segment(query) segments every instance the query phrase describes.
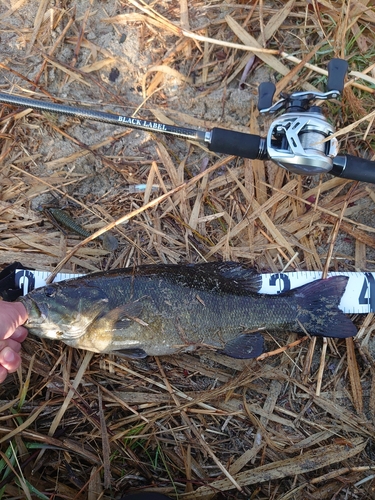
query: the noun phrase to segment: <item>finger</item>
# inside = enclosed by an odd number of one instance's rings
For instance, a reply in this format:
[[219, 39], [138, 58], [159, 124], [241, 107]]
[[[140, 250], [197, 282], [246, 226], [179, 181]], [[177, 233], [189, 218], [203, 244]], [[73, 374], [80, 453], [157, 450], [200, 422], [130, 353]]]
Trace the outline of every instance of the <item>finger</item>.
[[9, 339], [4, 340], [0, 340], [0, 355], [1, 357], [1, 353], [5, 348], [9, 348], [15, 352], [17, 352], [17, 353], [21, 351], [21, 343], [15, 340], [9, 338]]
[[20, 355], [11, 348], [12, 347], [6, 346], [0, 353], [0, 364], [4, 368], [10, 373], [15, 372], [21, 364], [21, 359]]
[[1, 301], [0, 306], [0, 339], [5, 339], [11, 336], [16, 328], [26, 322], [27, 318], [27, 313], [25, 308], [23, 304], [19, 302], [14, 302], [12, 303], [4, 301]]
[[0, 365], [0, 385], [5, 380], [8, 374], [8, 372], [6, 368]]
[[28, 334], [28, 330], [24, 327], [22, 326], [20, 326], [16, 328], [14, 332], [11, 336], [10, 339], [14, 340], [18, 342], [23, 342], [26, 338]]

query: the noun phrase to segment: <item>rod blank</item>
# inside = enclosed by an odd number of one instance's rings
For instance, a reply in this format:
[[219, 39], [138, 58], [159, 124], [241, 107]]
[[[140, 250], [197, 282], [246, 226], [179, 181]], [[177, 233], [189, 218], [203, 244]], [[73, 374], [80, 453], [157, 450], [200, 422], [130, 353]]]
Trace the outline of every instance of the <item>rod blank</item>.
[[87, 109], [83, 108], [36, 100], [32, 99], [3, 93], [0, 93], [0, 103], [15, 105], [40, 111], [50, 112], [74, 117], [82, 119], [87, 119], [115, 125], [148, 131], [160, 132], [180, 137], [186, 139], [208, 142], [207, 137], [207, 132], [183, 127], [178, 127], [142, 119]]

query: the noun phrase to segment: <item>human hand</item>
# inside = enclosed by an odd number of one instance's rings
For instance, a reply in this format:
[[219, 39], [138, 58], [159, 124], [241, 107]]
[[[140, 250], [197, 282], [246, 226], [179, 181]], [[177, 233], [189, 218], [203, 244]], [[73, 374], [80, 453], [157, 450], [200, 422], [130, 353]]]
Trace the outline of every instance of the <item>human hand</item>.
[[25, 308], [21, 302], [10, 302], [0, 301], [0, 384], [4, 381], [9, 373], [15, 372], [21, 364], [21, 357], [19, 353], [21, 349], [21, 344], [25, 339], [28, 333], [27, 329], [21, 325], [27, 321], [27, 313]]

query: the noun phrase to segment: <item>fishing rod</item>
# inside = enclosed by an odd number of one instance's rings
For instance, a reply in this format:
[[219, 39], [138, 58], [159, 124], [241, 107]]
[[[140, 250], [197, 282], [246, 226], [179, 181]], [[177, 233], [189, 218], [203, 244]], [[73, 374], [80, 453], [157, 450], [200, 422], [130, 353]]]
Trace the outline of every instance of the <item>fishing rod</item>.
[[295, 92], [291, 94], [282, 93], [279, 101], [273, 104], [273, 99], [276, 89], [272, 82], [261, 83], [258, 92], [258, 109], [262, 114], [284, 112], [273, 121], [266, 137], [233, 131], [217, 127], [210, 130], [200, 130], [170, 125], [138, 118], [32, 99], [0, 92], [0, 103], [13, 105], [64, 115], [147, 131], [158, 132], [200, 142], [205, 143], [210, 151], [252, 159], [271, 160], [281, 167], [295, 173], [302, 175], [313, 175], [323, 173], [329, 173], [335, 176], [353, 180], [375, 183], [375, 162], [350, 155], [338, 155], [338, 140], [333, 135], [335, 130], [325, 117], [320, 107], [314, 101], [336, 99], [343, 93], [344, 80], [348, 67], [347, 61], [335, 58], [328, 63], [327, 92]]

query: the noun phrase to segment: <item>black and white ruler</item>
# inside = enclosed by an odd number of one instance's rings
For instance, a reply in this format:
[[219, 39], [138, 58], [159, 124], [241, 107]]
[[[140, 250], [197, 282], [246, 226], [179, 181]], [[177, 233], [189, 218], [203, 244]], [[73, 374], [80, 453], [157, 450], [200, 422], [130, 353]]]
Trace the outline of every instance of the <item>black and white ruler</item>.
[[[375, 312], [375, 272], [330, 272], [327, 277], [344, 275], [350, 277], [339, 306], [342, 311], [349, 314], [363, 314]], [[322, 272], [314, 271], [297, 271], [299, 272], [276, 273], [268, 273], [262, 274], [262, 287], [259, 293], [276, 294], [290, 290], [316, 280], [321, 279]], [[34, 289], [45, 285], [50, 272], [46, 271], [24, 270], [16, 270], [15, 277], [15, 285], [23, 290], [23, 295]], [[81, 274], [58, 273], [54, 281], [55, 282], [82, 276]]]

